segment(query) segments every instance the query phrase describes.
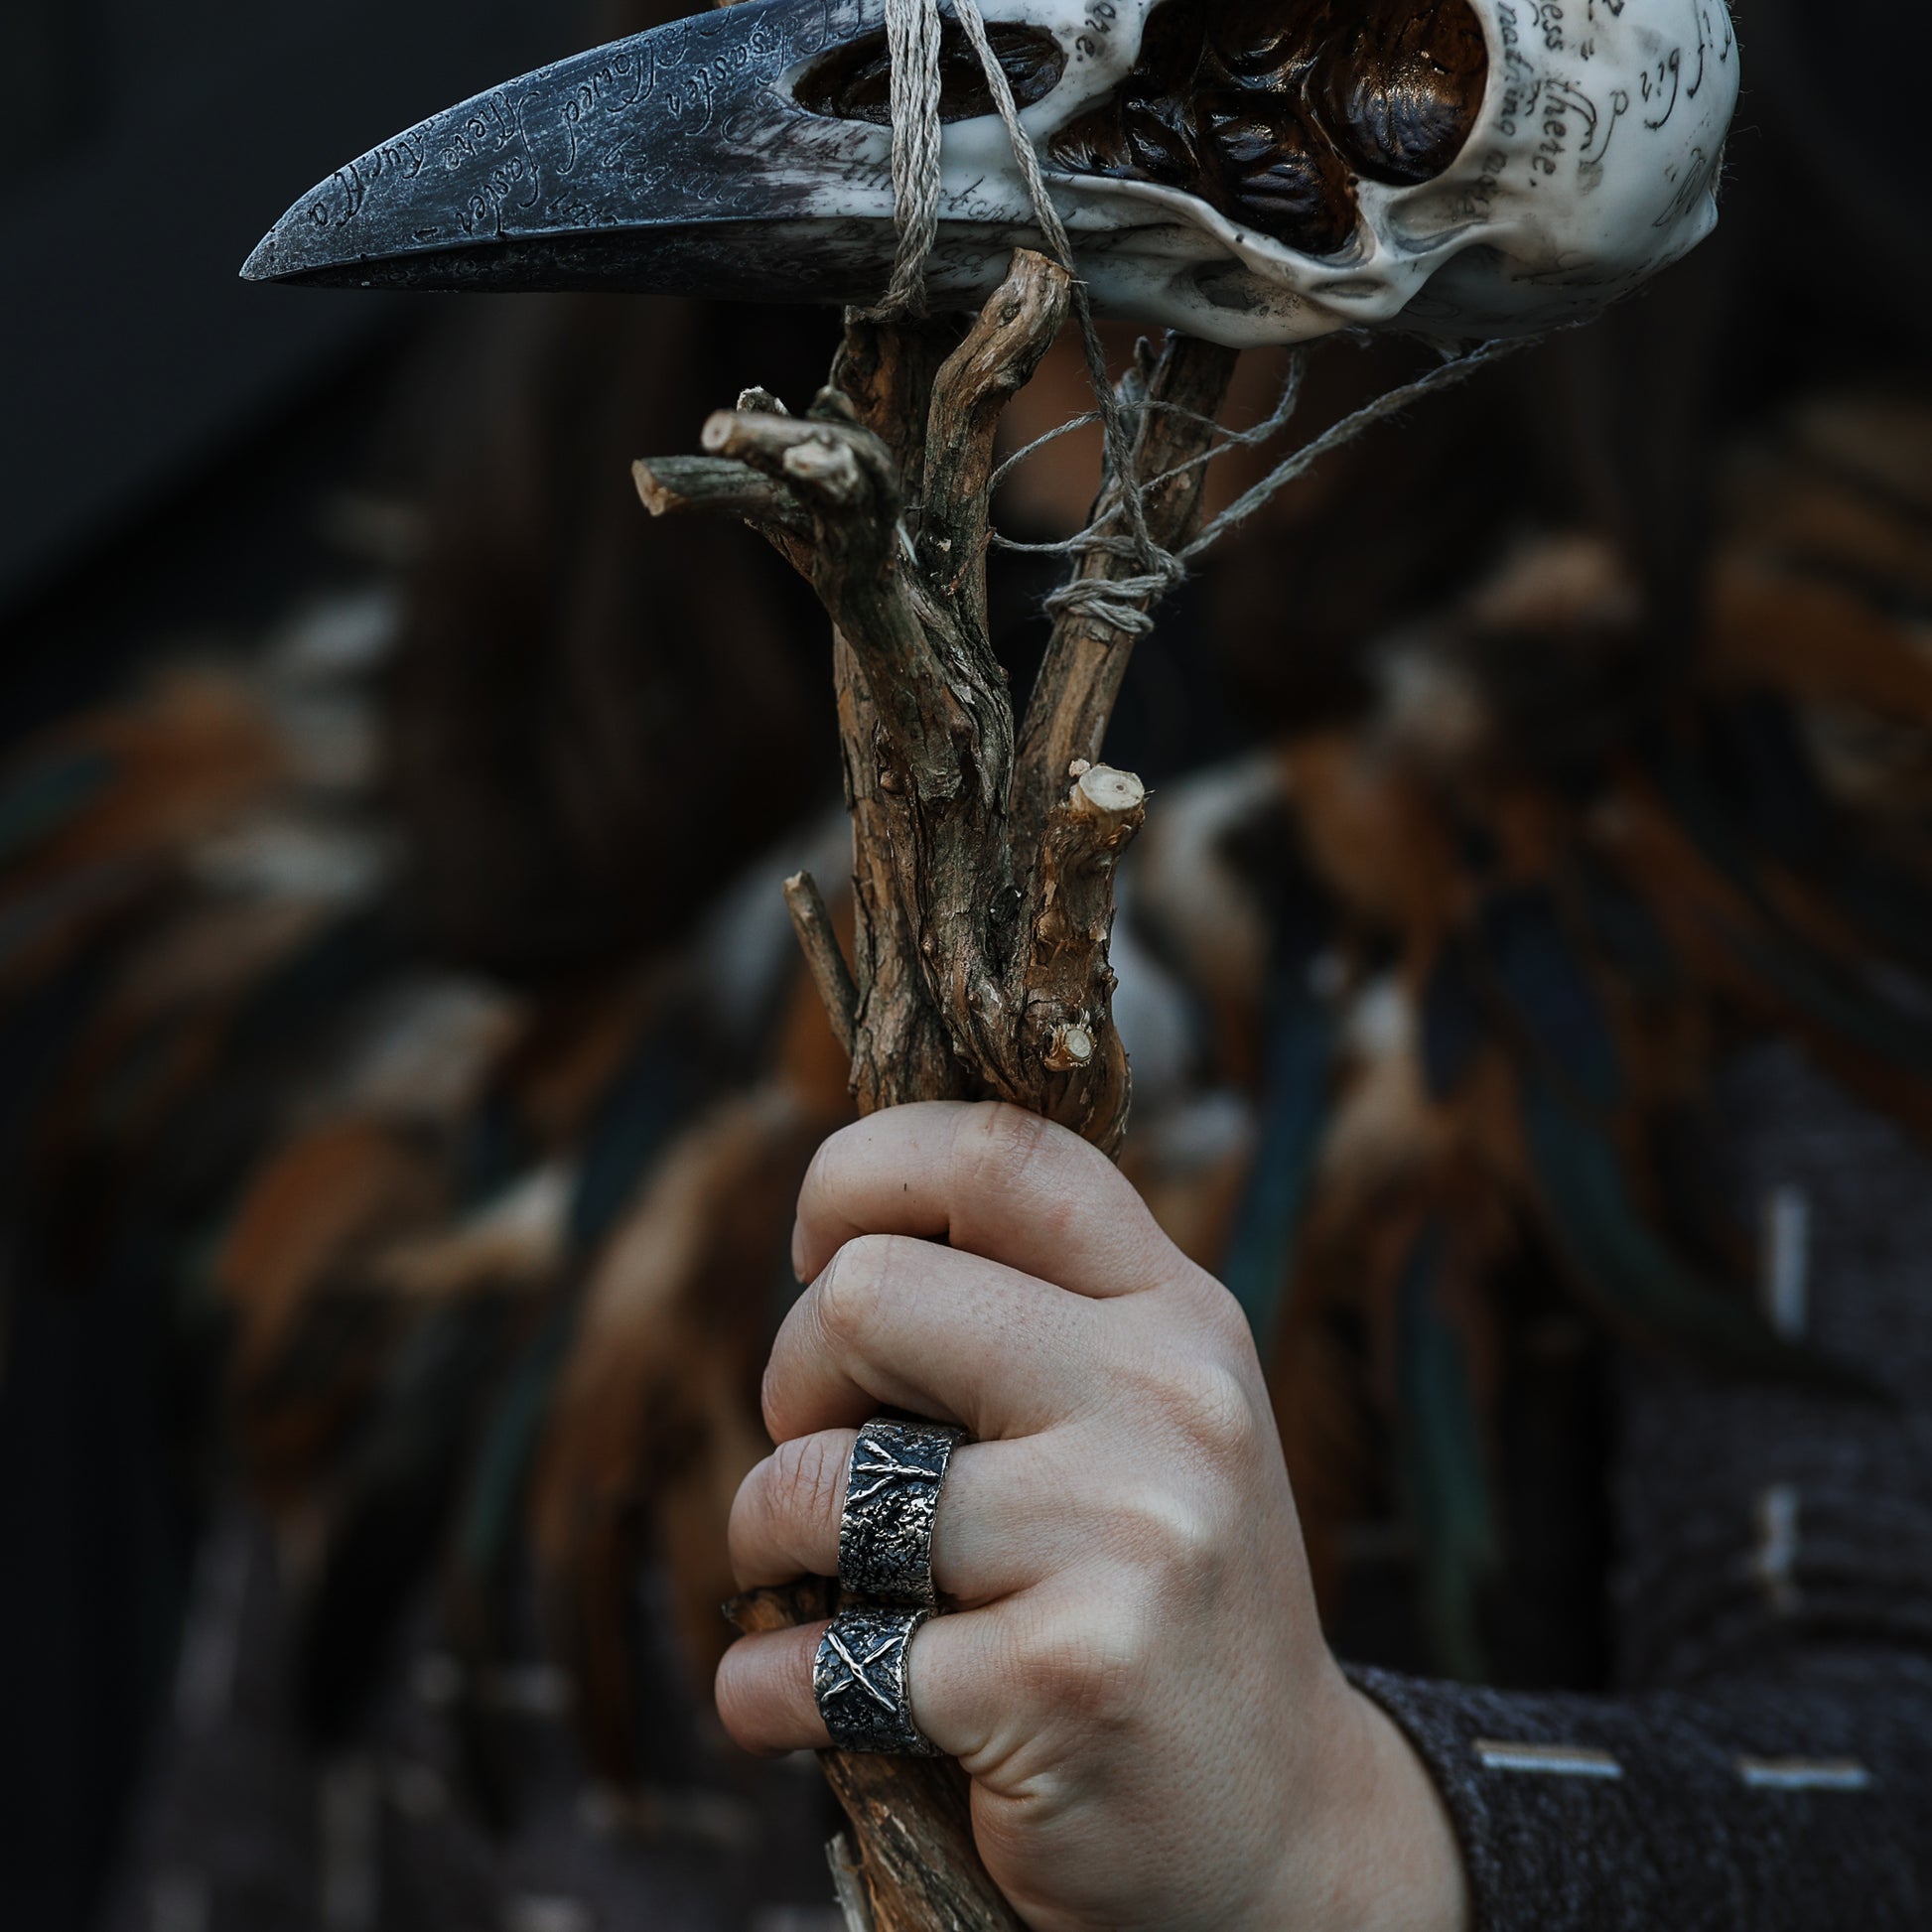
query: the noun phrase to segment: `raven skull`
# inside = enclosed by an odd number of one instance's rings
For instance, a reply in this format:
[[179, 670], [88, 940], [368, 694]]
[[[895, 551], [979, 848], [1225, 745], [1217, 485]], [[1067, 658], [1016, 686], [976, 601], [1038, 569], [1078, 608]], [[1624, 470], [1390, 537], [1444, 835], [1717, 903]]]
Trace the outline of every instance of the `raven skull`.
[[[1516, 335], [1588, 314], [1689, 250], [1716, 221], [1714, 187], [1737, 85], [1736, 50], [1723, 0], [983, 0], [992, 40], [1099, 309], [1236, 345], [1303, 341], [1340, 328], [1390, 326], [1449, 340]], [[416, 288], [658, 290], [762, 300], [877, 301], [896, 250], [883, 0], [745, 0], [549, 67], [422, 123], [335, 173], [286, 213], [246, 264], [249, 278]], [[934, 301], [963, 308], [991, 292], [1014, 245], [1038, 238], [1019, 167], [965, 35], [948, 18], [942, 46], [942, 221], [925, 276]]]

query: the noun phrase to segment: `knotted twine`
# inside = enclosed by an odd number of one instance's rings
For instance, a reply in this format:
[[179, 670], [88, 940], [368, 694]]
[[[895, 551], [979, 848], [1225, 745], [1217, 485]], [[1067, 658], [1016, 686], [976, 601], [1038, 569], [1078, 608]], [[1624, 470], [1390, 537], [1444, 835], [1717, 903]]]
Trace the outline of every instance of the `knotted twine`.
[[[1009, 80], [990, 43], [977, 0], [952, 0], [954, 15], [980, 62], [991, 97], [1006, 130], [1046, 252], [1066, 274], [1096, 407], [1016, 452], [995, 474], [996, 485], [1015, 466], [1059, 437], [1098, 421], [1115, 489], [1113, 504], [1081, 532], [1061, 541], [1025, 544], [994, 534], [1000, 547], [1018, 552], [1073, 556], [1102, 552], [1133, 560], [1136, 574], [1113, 580], [1074, 578], [1044, 600], [1049, 617], [1075, 609], [1130, 636], [1153, 630], [1152, 606], [1187, 575], [1188, 566], [1327, 454], [1413, 402], [1462, 381], [1482, 366], [1527, 345], [1522, 340], [1490, 342], [1470, 351], [1447, 353], [1439, 367], [1374, 399], [1290, 455], [1210, 521], [1177, 553], [1155, 543], [1146, 524], [1145, 492], [1235, 448], [1261, 446], [1286, 428], [1301, 397], [1307, 350], [1295, 349], [1281, 395], [1270, 417], [1242, 432], [1206, 423], [1219, 442], [1159, 478], [1136, 479], [1129, 409], [1109, 375], [1087, 289], [1075, 269], [1070, 238], [1049, 194], [1034, 141], [1022, 123]], [[939, 0], [886, 0], [895, 219], [898, 241], [888, 291], [871, 316], [882, 321], [925, 312], [924, 271], [936, 239], [942, 192], [940, 67], [942, 24]], [[1131, 405], [1192, 412], [1141, 398]]]

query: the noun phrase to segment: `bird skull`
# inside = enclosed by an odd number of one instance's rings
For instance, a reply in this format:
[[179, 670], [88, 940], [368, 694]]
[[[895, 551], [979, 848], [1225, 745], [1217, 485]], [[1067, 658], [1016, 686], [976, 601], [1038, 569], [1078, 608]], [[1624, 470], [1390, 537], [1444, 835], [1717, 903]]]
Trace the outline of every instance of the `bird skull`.
[[[1521, 334], [1590, 313], [1690, 249], [1715, 223], [1714, 183], [1738, 80], [1735, 46], [1722, 0], [984, 0], [982, 11], [1098, 308], [1234, 345], [1302, 341], [1345, 327], [1390, 327], [1456, 340]], [[658, 289], [767, 299], [876, 301], [896, 248], [883, 0], [748, 0], [550, 67], [424, 123], [334, 175], [294, 207], [250, 258], [250, 277], [384, 286]], [[925, 275], [932, 298], [965, 306], [996, 286], [1013, 246], [1038, 238], [1021, 171], [966, 38], [949, 18], [942, 43], [940, 230]]]

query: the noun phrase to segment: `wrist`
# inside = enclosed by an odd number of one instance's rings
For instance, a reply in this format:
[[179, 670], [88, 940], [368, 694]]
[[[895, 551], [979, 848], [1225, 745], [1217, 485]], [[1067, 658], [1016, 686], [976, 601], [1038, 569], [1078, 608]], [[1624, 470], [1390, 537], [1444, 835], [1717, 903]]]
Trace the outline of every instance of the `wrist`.
[[1336, 1673], [1316, 1765], [1321, 1788], [1305, 1831], [1288, 1831], [1271, 1927], [1306, 1932], [1467, 1932], [1470, 1916], [1465, 1871], [1447, 1807], [1427, 1767], [1393, 1719]]

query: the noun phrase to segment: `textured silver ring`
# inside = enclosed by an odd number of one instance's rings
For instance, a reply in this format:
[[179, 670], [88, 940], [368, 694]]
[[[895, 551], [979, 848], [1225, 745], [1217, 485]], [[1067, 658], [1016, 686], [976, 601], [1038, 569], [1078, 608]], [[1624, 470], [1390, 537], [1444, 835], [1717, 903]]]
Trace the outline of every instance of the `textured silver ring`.
[[814, 1700], [835, 1747], [849, 1751], [928, 1756], [942, 1754], [919, 1729], [912, 1717], [907, 1678], [907, 1654], [912, 1637], [935, 1613], [925, 1608], [859, 1606], [842, 1610], [828, 1625], [815, 1656], [812, 1675]]
[[844, 1588], [856, 1595], [888, 1602], [935, 1606], [938, 1600], [932, 1573], [933, 1530], [949, 1460], [964, 1432], [946, 1425], [881, 1418], [872, 1419], [860, 1430], [849, 1462], [846, 1494], [840, 1521], [838, 1575]]

